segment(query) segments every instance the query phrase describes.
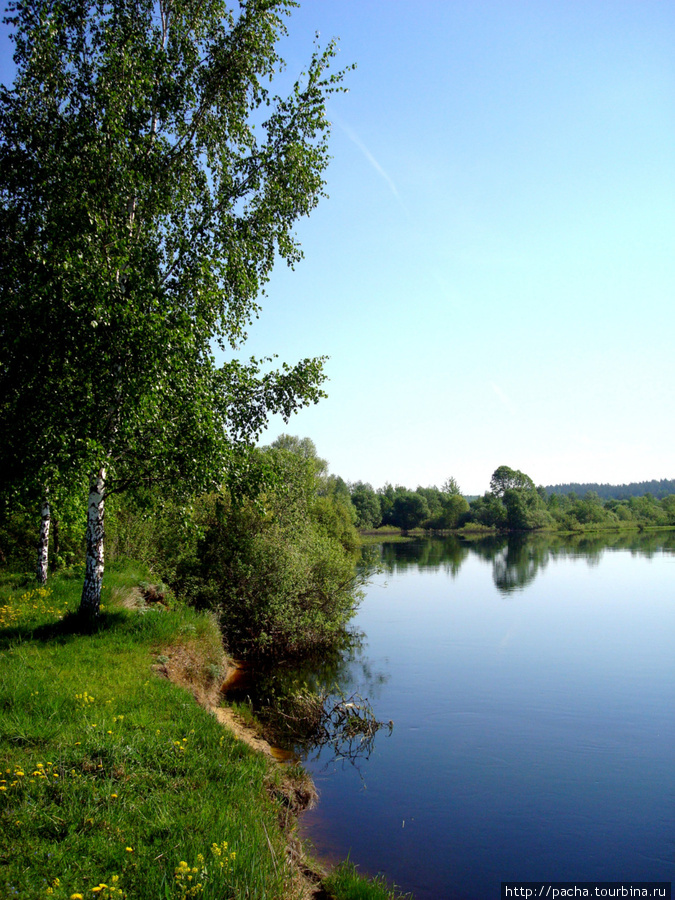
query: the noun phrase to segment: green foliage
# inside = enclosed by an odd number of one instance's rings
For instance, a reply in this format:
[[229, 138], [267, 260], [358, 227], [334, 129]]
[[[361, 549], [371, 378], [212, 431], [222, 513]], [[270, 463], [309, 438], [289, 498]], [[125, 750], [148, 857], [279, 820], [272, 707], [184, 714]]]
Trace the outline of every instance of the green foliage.
[[[13, 494], [0, 499], [0, 565], [34, 573], [38, 536], [37, 529], [40, 519], [40, 504], [38, 498]], [[79, 494], [65, 495], [51, 494], [51, 513], [50, 569], [57, 570], [80, 564], [84, 560], [83, 524], [86, 520], [85, 495], [81, 492]]]
[[426, 523], [427, 527], [433, 530], [447, 530], [457, 528], [464, 519], [469, 510], [469, 502], [458, 492], [445, 493], [445, 492], [441, 494], [440, 507], [440, 511]]
[[484, 526], [498, 529], [506, 527], [507, 519], [507, 511], [502, 499], [487, 491], [483, 496], [478, 498], [470, 503], [470, 510], [469, 515], [464, 524], [470, 523], [474, 523]]
[[351, 501], [356, 511], [357, 516], [356, 523], [357, 527], [362, 529], [373, 528], [377, 528], [380, 524], [382, 520], [381, 506], [379, 497], [370, 484], [359, 481], [352, 485], [351, 492]]
[[503, 497], [506, 490], [535, 490], [535, 485], [531, 478], [519, 470], [514, 470], [507, 466], [501, 466], [496, 469], [491, 478], [490, 485], [490, 491], [496, 496]]
[[502, 500], [507, 512], [506, 525], [510, 531], [532, 530], [545, 527], [551, 520], [544, 502], [538, 492], [532, 488], [508, 488], [504, 491]]
[[430, 512], [426, 497], [417, 492], [407, 491], [398, 491], [395, 498], [390, 518], [392, 523], [407, 531], [419, 526], [429, 517]]
[[571, 483], [551, 485], [544, 488], [548, 495], [560, 495], [564, 496], [574, 493], [578, 495], [583, 495], [590, 491], [596, 492], [602, 500], [626, 500], [632, 497], [644, 496], [648, 493], [652, 494], [656, 499], [662, 499], [675, 494], [675, 479], [656, 480], [616, 485], [592, 483]]
[[229, 360], [217, 368], [212, 347], [238, 349], [259, 309], [259, 299], [277, 257], [292, 265], [302, 256], [292, 228], [319, 203], [328, 156], [325, 99], [340, 87], [342, 75], [328, 73], [336, 48], [317, 49], [287, 97], [274, 96], [267, 85], [284, 65], [276, 50], [291, 0], [244, 0], [234, 13], [223, 0], [199, 4], [178, 0], [159, 8], [150, 0], [65, 4], [36, 0], [30, 4], [10, 3], [17, 74], [13, 88], [0, 90], [0, 291], [4, 349], [0, 362], [0, 467], [25, 488], [81, 485], [90, 473], [97, 473], [96, 493], [103, 495], [160, 482], [184, 498], [222, 482], [226, 468], [236, 468], [236, 445], [253, 443], [273, 412], [285, 417], [322, 396], [322, 359], [309, 359], [269, 372], [266, 360]]
[[197, 606], [217, 609], [228, 646], [240, 654], [280, 656], [305, 653], [338, 640], [357, 603], [354, 551], [358, 544], [349, 506], [338, 493], [326, 491], [326, 480], [318, 474], [313, 458], [287, 449], [269, 448], [260, 454], [277, 477], [255, 503], [249, 500], [236, 501], [227, 491], [214, 496], [203, 510], [202, 533], [193, 555], [182, 560], [176, 579], [176, 589]]

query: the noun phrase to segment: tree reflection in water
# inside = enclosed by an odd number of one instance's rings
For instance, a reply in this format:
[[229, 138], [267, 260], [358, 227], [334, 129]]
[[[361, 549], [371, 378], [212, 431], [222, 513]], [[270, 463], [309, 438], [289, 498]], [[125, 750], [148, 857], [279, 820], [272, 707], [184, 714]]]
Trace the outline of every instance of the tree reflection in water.
[[[247, 668], [245, 679], [240, 679], [227, 696], [230, 701], [247, 704], [262, 724], [266, 738], [275, 745], [294, 752], [303, 759], [320, 754], [327, 766], [337, 761], [346, 761], [356, 766], [371, 755], [377, 734], [383, 730], [391, 734], [393, 723], [378, 722], [368, 698], [377, 695], [378, 689], [387, 679], [386, 674], [374, 670], [365, 652], [365, 634], [356, 630], [347, 630], [336, 646], [314, 657], [274, 666], [252, 666]], [[356, 680], [361, 687], [361, 693], [347, 693]]]
[[402, 543], [385, 543], [368, 548], [372, 563], [373, 550], [379, 547], [382, 570], [393, 574], [409, 568], [443, 570], [455, 578], [466, 559], [472, 555], [492, 564], [494, 584], [501, 593], [508, 594], [521, 590], [532, 582], [540, 571], [544, 570], [551, 559], [582, 558], [588, 566], [597, 566], [606, 551], [626, 549], [637, 555], [650, 557], [657, 553], [675, 553], [675, 530], [644, 532], [639, 531], [566, 535], [541, 533], [459, 537], [453, 536], [442, 539], [430, 538]]

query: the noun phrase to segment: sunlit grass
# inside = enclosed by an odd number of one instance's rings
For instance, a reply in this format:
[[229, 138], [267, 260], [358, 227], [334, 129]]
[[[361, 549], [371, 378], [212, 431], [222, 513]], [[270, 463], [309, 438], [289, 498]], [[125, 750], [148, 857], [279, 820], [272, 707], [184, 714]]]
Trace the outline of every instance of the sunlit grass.
[[74, 614], [79, 602], [78, 580], [54, 580], [46, 588], [18, 589], [16, 583], [0, 587], [2, 661], [0, 678], [0, 896], [24, 898], [155, 898], [185, 900], [189, 897], [222, 898], [242, 896], [264, 898], [287, 897], [289, 874], [285, 866], [283, 839], [277, 827], [277, 809], [264, 788], [269, 765], [238, 742], [186, 693], [158, 676], [152, 669], [161, 650], [182, 640], [214, 642], [212, 621], [189, 610], [132, 612], [110, 602], [113, 589], [126, 580], [133, 582], [138, 573], [121, 571], [109, 579], [102, 618], [95, 628], [83, 629]]
[[388, 886], [384, 878], [366, 879], [359, 874], [355, 865], [347, 861], [337, 867], [325, 881], [325, 887], [331, 897], [335, 900], [412, 900], [412, 895], [399, 893], [396, 889]]

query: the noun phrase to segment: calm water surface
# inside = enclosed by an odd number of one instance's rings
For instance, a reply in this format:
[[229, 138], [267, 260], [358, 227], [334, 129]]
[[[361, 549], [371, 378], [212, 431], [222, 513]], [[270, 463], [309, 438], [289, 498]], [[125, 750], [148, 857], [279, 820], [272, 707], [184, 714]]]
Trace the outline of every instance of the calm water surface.
[[340, 668], [341, 689], [368, 697], [378, 719], [395, 721], [394, 733], [379, 732], [371, 756], [355, 765], [337, 761], [325, 750], [307, 761], [320, 791], [319, 807], [303, 816], [303, 830], [324, 857], [350, 858], [369, 874], [380, 872], [420, 900], [498, 898], [501, 880], [619, 880], [672, 881], [675, 874], [675, 536], [615, 537], [613, 544], [542, 539], [461, 543], [456, 540], [384, 545], [378, 549], [386, 570], [374, 577], [354, 624], [364, 635], [361, 648]]

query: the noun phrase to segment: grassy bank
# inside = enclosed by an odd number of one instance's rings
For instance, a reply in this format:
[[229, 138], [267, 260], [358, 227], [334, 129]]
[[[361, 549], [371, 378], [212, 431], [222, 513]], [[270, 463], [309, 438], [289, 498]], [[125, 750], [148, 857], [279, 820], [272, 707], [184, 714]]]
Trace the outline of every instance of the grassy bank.
[[471, 540], [479, 539], [483, 537], [517, 535], [584, 536], [639, 533], [644, 532], [652, 533], [675, 530], [674, 525], [646, 525], [633, 523], [594, 523], [577, 527], [573, 529], [552, 526], [522, 531], [502, 529], [477, 523], [470, 523], [460, 528], [454, 529], [431, 530], [418, 528], [406, 532], [392, 526], [387, 526], [376, 529], [362, 530], [358, 533], [362, 545], [405, 542], [430, 538], [443, 538], [453, 536]]
[[[166, 679], [167, 667], [179, 660], [188, 683], [202, 698], [217, 692], [224, 664], [221, 640], [213, 619], [176, 603], [172, 609], [140, 601], [138, 586], [148, 573], [127, 564], [106, 572], [103, 613], [95, 628], [85, 629], [74, 614], [79, 600], [80, 578], [57, 577], [41, 590], [18, 576], [5, 577], [0, 587], [0, 834], [0, 897], [27, 899], [89, 897], [167, 900], [246, 898], [288, 898], [299, 895], [297, 868], [290, 863], [283, 823], [289, 824], [280, 769], [233, 737], [187, 692]], [[348, 886], [343, 875], [324, 895], [339, 898], [393, 896], [379, 884]]]
[[359, 531], [361, 545], [378, 544], [384, 542], [392, 543], [413, 541], [429, 536], [429, 532], [419, 528], [406, 532], [393, 526], [382, 526], [376, 529], [363, 529]]

